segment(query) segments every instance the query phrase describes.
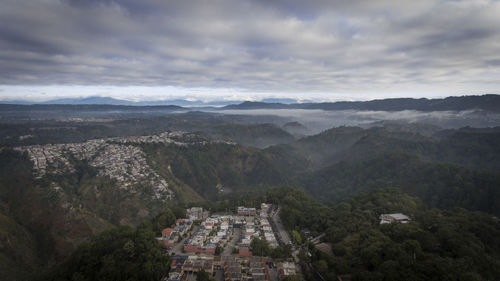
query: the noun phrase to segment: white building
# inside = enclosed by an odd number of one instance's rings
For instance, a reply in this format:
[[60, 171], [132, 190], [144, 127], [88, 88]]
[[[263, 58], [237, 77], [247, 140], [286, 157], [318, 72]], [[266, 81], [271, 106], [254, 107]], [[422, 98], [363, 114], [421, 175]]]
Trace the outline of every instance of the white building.
[[412, 220], [407, 216], [401, 213], [394, 213], [392, 214], [381, 214], [379, 218], [380, 218], [380, 224], [388, 224], [397, 222], [399, 223], [403, 223], [405, 224], [410, 222], [408, 221]]

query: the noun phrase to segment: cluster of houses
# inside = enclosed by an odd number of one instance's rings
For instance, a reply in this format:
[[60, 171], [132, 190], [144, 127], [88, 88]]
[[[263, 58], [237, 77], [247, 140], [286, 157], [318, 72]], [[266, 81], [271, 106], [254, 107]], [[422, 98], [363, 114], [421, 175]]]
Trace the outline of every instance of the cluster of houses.
[[190, 255], [192, 256], [184, 255], [177, 255], [171, 257], [171, 267], [169, 272], [169, 276], [164, 278], [163, 281], [179, 281], [187, 279], [187, 274], [197, 273], [202, 270], [209, 274], [213, 274], [214, 270], [214, 256], [200, 256]]
[[200, 145], [204, 145], [212, 143], [224, 143], [234, 145], [235, 143], [229, 141], [217, 140], [205, 141], [207, 140], [200, 140], [200, 137], [196, 134], [179, 131], [168, 132], [168, 131], [156, 135], [136, 136], [131, 136], [124, 138], [119, 137], [113, 138], [108, 138], [108, 140], [113, 141], [119, 143], [135, 143], [139, 144], [148, 143], [156, 143], [173, 144], [179, 146]]
[[223, 246], [230, 240], [233, 228], [233, 224], [234, 220], [233, 216], [227, 215], [214, 215], [207, 218], [200, 223], [200, 227], [184, 245], [183, 249], [185, 253], [208, 254], [215, 254], [216, 246]]
[[177, 243], [185, 236], [186, 236], [191, 229], [193, 225], [193, 221], [189, 219], [177, 219], [176, 223], [173, 227], [169, 227], [162, 230], [162, 235], [158, 240], [162, 241], [165, 246], [170, 247], [174, 246]]
[[143, 185], [150, 186], [152, 191], [151, 198], [161, 200], [170, 200], [174, 198], [174, 193], [169, 187], [165, 179], [160, 176], [151, 168], [147, 162], [145, 154], [140, 147], [128, 144], [117, 144], [115, 138], [111, 139], [99, 139], [78, 143], [35, 145], [31, 146], [17, 147], [16, 149], [20, 151], [27, 151], [34, 165], [35, 175], [40, 178], [47, 173], [61, 174], [64, 173], [71, 173], [76, 170], [69, 159], [72, 157], [79, 160], [87, 160], [90, 166], [97, 168], [99, 175], [109, 177], [117, 181], [120, 188], [127, 189], [139, 183]]
[[270, 204], [262, 203], [260, 212], [258, 217], [254, 208], [238, 207], [238, 215], [242, 212], [247, 213], [251, 213], [255, 215], [246, 215], [244, 223], [242, 227], [242, 239], [240, 245], [240, 252], [246, 252], [245, 248], [249, 248], [251, 241], [255, 238], [257, 238], [266, 240], [271, 248], [275, 248], [279, 245], [274, 232], [268, 218], [270, 210]]
[[108, 138], [108, 140], [119, 143], [134, 143], [138, 144], [151, 143], [166, 143], [164, 144], [170, 143], [181, 146], [187, 146], [186, 143], [176, 141], [174, 138], [178, 138], [184, 136], [185, 132], [178, 131], [170, 132], [166, 131], [156, 135], [136, 136], [131, 136], [123, 138], [124, 137]]
[[217, 246], [224, 246], [230, 239], [234, 228], [238, 228], [241, 233], [241, 240], [238, 246], [240, 256], [252, 256], [250, 249], [251, 241], [255, 238], [265, 239], [271, 247], [277, 247], [278, 243], [268, 219], [269, 205], [263, 203], [259, 217], [255, 208], [238, 207], [238, 215], [214, 215], [209, 218], [202, 208], [196, 207], [187, 210], [187, 215], [190, 220], [202, 220], [200, 227], [183, 246], [184, 252], [191, 253], [195, 253], [214, 254]]
[[74, 172], [74, 169], [67, 158], [63, 157], [62, 152], [67, 146], [66, 144], [48, 144], [46, 145], [34, 145], [30, 146], [16, 147], [15, 150], [28, 152], [30, 159], [33, 163], [33, 166], [35, 173], [36, 178], [40, 178], [48, 172], [55, 174], [61, 174], [67, 172]]
[[[294, 262], [281, 262], [276, 265], [270, 257], [262, 257], [257, 253], [253, 254], [250, 249], [250, 244], [253, 238], [266, 239], [272, 247], [279, 246], [268, 218], [271, 211], [271, 205], [263, 203], [260, 212], [252, 208], [239, 207], [238, 211], [242, 211], [246, 214], [230, 215], [216, 214], [209, 216], [208, 212], [199, 207], [188, 208], [186, 212], [187, 219], [178, 219], [175, 225], [164, 229], [159, 240], [169, 247], [182, 246], [184, 254], [172, 257], [171, 271], [165, 281], [187, 281], [188, 275], [202, 270], [213, 275], [218, 271], [218, 280], [231, 281], [241, 280], [254, 281], [266, 281], [271, 279], [269, 271], [274, 268], [274, 276], [278, 276], [280, 280], [296, 274]], [[215, 254], [217, 246], [223, 248], [228, 246], [231, 241], [232, 234], [237, 231], [241, 233], [239, 241], [233, 241], [230, 245], [237, 245], [237, 251], [220, 255]], [[190, 233], [195, 224], [199, 226], [194, 233]], [[185, 242], [180, 241], [186, 236]]]
[[[171, 268], [167, 281], [179, 281], [187, 279], [188, 274], [194, 274], [202, 270], [211, 275], [217, 270], [222, 270], [222, 277], [224, 281], [239, 281], [243, 280], [252, 281], [271, 281], [268, 265], [272, 262], [269, 258], [259, 257], [224, 256], [223, 256], [172, 256]], [[280, 278], [285, 278], [285, 276], [280, 275]]]
[[222, 257], [221, 262], [224, 272], [224, 281], [238, 281], [242, 280], [255, 281], [269, 281], [271, 280], [268, 267], [265, 265], [269, 263], [269, 259], [261, 257], [246, 257], [230, 256]]

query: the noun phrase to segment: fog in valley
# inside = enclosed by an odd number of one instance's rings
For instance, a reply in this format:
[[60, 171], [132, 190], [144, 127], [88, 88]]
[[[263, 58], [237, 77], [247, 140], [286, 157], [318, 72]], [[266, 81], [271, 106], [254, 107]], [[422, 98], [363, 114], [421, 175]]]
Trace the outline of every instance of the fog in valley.
[[[369, 127], [378, 125], [384, 122], [411, 123], [418, 123], [431, 125], [446, 129], [466, 127], [491, 127], [500, 126], [500, 114], [478, 110], [456, 111], [438, 111], [426, 112], [410, 110], [398, 111], [361, 111], [351, 110], [331, 111], [308, 109], [256, 109], [252, 110], [220, 110], [215, 112], [228, 115], [246, 115], [254, 117], [261, 116], [269, 116], [269, 121], [279, 126], [283, 126], [288, 122], [298, 122], [306, 127], [303, 133], [309, 135], [315, 134], [334, 127], [345, 126], [354, 126]], [[271, 116], [276, 116], [282, 118], [271, 118]]]

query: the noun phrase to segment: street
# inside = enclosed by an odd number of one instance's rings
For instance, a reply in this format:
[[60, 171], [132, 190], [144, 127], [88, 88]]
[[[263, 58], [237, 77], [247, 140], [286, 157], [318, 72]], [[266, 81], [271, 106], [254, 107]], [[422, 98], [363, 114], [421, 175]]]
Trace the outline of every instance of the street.
[[233, 228], [232, 232], [231, 239], [228, 243], [224, 248], [224, 250], [222, 254], [223, 256], [227, 256], [232, 254], [232, 250], [233, 250], [237, 242], [240, 240], [241, 230], [240, 228]]
[[278, 209], [274, 215], [273, 216], [273, 220], [275, 223], [277, 233], [278, 233], [283, 244], [290, 244], [291, 242], [290, 238], [288, 234], [282, 224], [279, 216], [280, 208], [278, 208]]
[[191, 233], [195, 233], [199, 228], [199, 226], [194, 226], [192, 231], [189, 232], [187, 236], [177, 243], [175, 245], [170, 252], [172, 254], [176, 253], [174, 254], [178, 255], [183, 253], [183, 249], [184, 243], [190, 237]]

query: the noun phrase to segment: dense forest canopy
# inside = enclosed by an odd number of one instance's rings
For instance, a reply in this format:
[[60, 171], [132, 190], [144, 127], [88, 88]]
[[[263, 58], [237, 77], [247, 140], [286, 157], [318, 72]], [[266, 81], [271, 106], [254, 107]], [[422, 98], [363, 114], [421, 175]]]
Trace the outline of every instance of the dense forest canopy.
[[[284, 187], [270, 191], [270, 197], [278, 200], [283, 209], [282, 218], [288, 228], [299, 231], [310, 229], [316, 234], [324, 233], [323, 241], [332, 246], [330, 252], [325, 253], [310, 245], [311, 257], [302, 254], [303, 260], [309, 260], [320, 273], [328, 280], [335, 280], [338, 274], [351, 274], [354, 280], [496, 280], [500, 274], [500, 224], [497, 218], [485, 213], [471, 212], [460, 208], [444, 211], [427, 207], [420, 199], [405, 194], [395, 188], [377, 189], [369, 193], [356, 196], [344, 202], [327, 206], [320, 205], [301, 191]], [[410, 223], [380, 224], [379, 215], [387, 213], [403, 213], [411, 217]]]

